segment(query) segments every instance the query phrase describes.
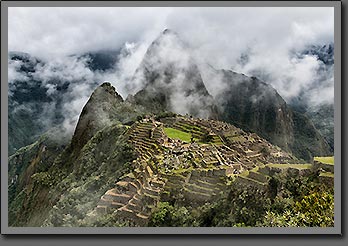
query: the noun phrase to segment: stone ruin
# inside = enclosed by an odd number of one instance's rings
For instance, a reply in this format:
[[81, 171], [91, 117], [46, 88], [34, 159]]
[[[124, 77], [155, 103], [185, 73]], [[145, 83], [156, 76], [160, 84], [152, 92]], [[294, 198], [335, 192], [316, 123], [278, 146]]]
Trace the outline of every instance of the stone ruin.
[[[134, 225], [142, 226], [147, 224], [153, 210], [158, 202], [172, 199], [176, 199], [181, 202], [192, 205], [199, 204], [214, 200], [216, 196], [226, 188], [224, 179], [230, 176], [238, 176], [245, 171], [272, 162], [283, 163], [293, 163], [297, 160], [266, 141], [255, 134], [246, 133], [239, 129], [226, 123], [216, 121], [181, 117], [169, 117], [156, 121], [153, 117], [149, 116], [133, 124], [127, 131], [129, 142], [134, 148], [138, 156], [133, 162], [133, 171], [117, 181], [114, 188], [106, 192], [101, 198], [95, 210], [99, 213], [114, 213], [120, 221], [125, 220]], [[169, 138], [164, 132], [164, 127], [169, 127], [189, 133], [197, 139], [201, 139], [205, 134], [209, 134], [213, 137], [213, 141], [209, 143], [193, 142], [188, 143], [178, 140]], [[254, 177], [247, 177], [239, 182], [255, 183], [261, 187], [260, 182], [253, 182], [252, 178], [264, 179], [254, 173]]]

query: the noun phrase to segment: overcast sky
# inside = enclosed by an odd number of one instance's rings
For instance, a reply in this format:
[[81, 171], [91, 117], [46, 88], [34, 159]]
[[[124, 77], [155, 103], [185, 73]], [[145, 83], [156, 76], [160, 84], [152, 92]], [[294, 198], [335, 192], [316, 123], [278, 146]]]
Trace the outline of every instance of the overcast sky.
[[[322, 64], [315, 56], [294, 57], [293, 52], [300, 51], [309, 45], [321, 45], [332, 43], [334, 39], [334, 7], [248, 7], [238, 8], [232, 7], [216, 8], [190, 7], [172, 8], [152, 7], [104, 8], [100, 7], [82, 8], [63, 7], [57, 8], [27, 7], [10, 7], [8, 18], [8, 42], [10, 51], [22, 51], [58, 64], [62, 69], [55, 69], [48, 65], [36, 73], [40, 76], [79, 76], [91, 79], [85, 81], [108, 80], [114, 84], [123, 97], [128, 93], [123, 89], [126, 79], [133, 75], [151, 42], [166, 28], [174, 30], [191, 48], [197, 62], [208, 63], [216, 68], [232, 69], [237, 72], [253, 76], [255, 71], [267, 78], [267, 82], [277, 89], [281, 96], [287, 101], [318, 81], [318, 71]], [[67, 55], [76, 54], [92, 51], [122, 48], [129, 49], [131, 54], [121, 59], [117, 70], [102, 74], [94, 74], [83, 64], [76, 64], [75, 60], [65, 60]], [[325, 88], [318, 88], [313, 97], [314, 103], [333, 102], [333, 74], [331, 69], [325, 77]], [[247, 63], [240, 64], [240, 58], [243, 53], [248, 53], [249, 57]], [[213, 91], [215, 84], [205, 81], [208, 90]], [[78, 105], [78, 112], [91, 91], [85, 91], [85, 100]], [[63, 75], [57, 75], [57, 71], [64, 71]], [[11, 73], [15, 77], [21, 74]]]
[[[243, 50], [251, 46], [276, 52], [283, 52], [290, 48], [302, 46], [309, 43], [325, 43], [333, 41], [334, 19], [334, 9], [321, 7], [281, 8], [257, 7], [251, 8], [186, 8], [136, 8], [132, 7], [124, 8], [66, 8], [20, 7], [18, 8], [9, 8], [9, 50], [23, 51], [39, 56], [64, 55], [102, 49], [116, 49], [126, 42], [152, 41], [164, 28], [170, 28], [176, 31], [188, 43], [206, 53], [216, 52], [217, 56], [224, 54], [223, 60], [233, 60]], [[219, 62], [223, 65], [225, 61]]]
[[[80, 79], [81, 83], [71, 85], [71, 91], [66, 97], [64, 106], [65, 115], [64, 128], [72, 132], [82, 109], [96, 85], [109, 80], [124, 98], [128, 95], [126, 85], [140, 63], [149, 45], [166, 28], [174, 30], [189, 46], [197, 63], [208, 63], [217, 69], [224, 68], [248, 75], [257, 75], [277, 89], [281, 96], [287, 101], [299, 95], [301, 91], [307, 91], [314, 105], [328, 102], [333, 103], [334, 92], [333, 73], [332, 66], [328, 71], [320, 72], [323, 64], [314, 56], [297, 57], [293, 55], [294, 51], [302, 51], [307, 45], [322, 45], [333, 42], [334, 32], [334, 8], [312, 7], [291, 8], [287, 7], [281, 8], [262, 7], [258, 8], [137, 8], [77, 8], [67, 7], [61, 8], [24, 7], [16, 8], [10, 7], [8, 15], [8, 42], [10, 51], [23, 51], [47, 61], [44, 65], [38, 65], [33, 76], [43, 82], [42, 86], [48, 87], [47, 93], [58, 93], [56, 86], [49, 83], [55, 77], [63, 80]], [[95, 51], [122, 48], [128, 51], [125, 56], [121, 56], [119, 62], [115, 68], [105, 72], [91, 71], [86, 65], [85, 60], [78, 60], [67, 55]], [[30, 81], [26, 74], [18, 72], [19, 62], [9, 62], [9, 83], [21, 81]], [[216, 78], [212, 81], [205, 74], [205, 69], [200, 70], [208, 90], [213, 96], [217, 89], [223, 88]], [[248, 60], [241, 63], [240, 58], [243, 53], [248, 53]], [[46, 112], [53, 112], [51, 105], [48, 105]], [[320, 87], [316, 86], [319, 80], [324, 81]], [[44, 119], [51, 117], [44, 115]]]

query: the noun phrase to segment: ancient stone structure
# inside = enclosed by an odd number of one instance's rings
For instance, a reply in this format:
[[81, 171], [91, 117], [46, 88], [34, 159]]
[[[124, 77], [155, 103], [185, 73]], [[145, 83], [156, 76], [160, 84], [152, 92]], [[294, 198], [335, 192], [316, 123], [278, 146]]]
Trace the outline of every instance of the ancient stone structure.
[[[148, 117], [132, 125], [127, 131], [128, 141], [134, 148], [138, 156], [133, 162], [133, 171], [118, 180], [113, 189], [107, 191], [101, 198], [96, 209], [100, 213], [114, 213], [120, 221], [124, 220], [136, 226], [143, 226], [147, 224], [153, 210], [159, 201], [174, 201], [188, 205], [197, 205], [214, 200], [216, 196], [226, 191], [228, 177], [235, 177], [233, 180], [242, 186], [255, 187], [267, 192], [270, 178], [273, 174], [285, 170], [291, 171], [295, 175], [307, 175], [312, 168], [300, 168], [299, 160], [254, 134], [245, 132], [231, 125], [221, 122], [180, 116], [163, 118], [159, 121], [155, 121], [153, 117]], [[182, 140], [169, 138], [164, 131], [164, 127], [169, 127], [191, 135], [191, 141], [186, 142]], [[277, 163], [281, 168], [274, 166], [269, 163]], [[207, 141], [206, 135], [210, 136]]]

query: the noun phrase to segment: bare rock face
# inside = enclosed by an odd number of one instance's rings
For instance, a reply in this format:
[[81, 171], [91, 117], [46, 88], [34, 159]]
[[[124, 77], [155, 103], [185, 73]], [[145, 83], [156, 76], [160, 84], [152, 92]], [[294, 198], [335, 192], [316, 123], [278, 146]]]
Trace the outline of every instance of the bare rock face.
[[[216, 116], [213, 99], [207, 90], [203, 82], [200, 72], [191, 55], [189, 49], [185, 43], [180, 39], [176, 33], [170, 30], [166, 29], [162, 33], [149, 47], [144, 57], [142, 62], [136, 71], [133, 80], [132, 85], [140, 85], [141, 90], [136, 93], [134, 98], [136, 103], [143, 106], [152, 112], [171, 111], [182, 114], [187, 113], [196, 117], [209, 118]], [[131, 90], [136, 88], [129, 88]]]
[[88, 101], [84, 107], [81, 114], [72, 139], [71, 146], [74, 150], [80, 150], [96, 132], [106, 126], [110, 125], [113, 120], [117, 119], [117, 106], [121, 105], [123, 101], [122, 97], [118, 94], [113, 86], [109, 83], [104, 83], [96, 89], [93, 93]]

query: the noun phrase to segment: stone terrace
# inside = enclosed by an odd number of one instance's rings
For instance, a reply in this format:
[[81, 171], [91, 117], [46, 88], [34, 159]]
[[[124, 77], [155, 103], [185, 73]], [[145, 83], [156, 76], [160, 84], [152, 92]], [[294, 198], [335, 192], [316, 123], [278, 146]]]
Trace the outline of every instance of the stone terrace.
[[[240, 184], [256, 186], [263, 189], [267, 188], [269, 174], [259, 171], [252, 171], [269, 163], [297, 163], [298, 160], [255, 134], [247, 133], [231, 125], [222, 122], [184, 117], [167, 117], [158, 122], [151, 118], [134, 123], [127, 131], [128, 141], [134, 148], [138, 156], [133, 162], [133, 171], [118, 180], [114, 188], [107, 191], [101, 198], [96, 209], [100, 213], [113, 213], [122, 221], [127, 221], [136, 226], [142, 226], [146, 225], [153, 210], [160, 200], [174, 200], [192, 205], [202, 204], [214, 200], [220, 192], [225, 192], [227, 176], [236, 175], [237, 180]], [[164, 127], [170, 127], [190, 134], [196, 140], [191, 143], [184, 142], [168, 138], [164, 132]], [[211, 136], [209, 143], [202, 141], [207, 134]], [[239, 174], [249, 170], [248, 175], [239, 175]]]
[[118, 216], [120, 221], [125, 220], [129, 221], [134, 225], [141, 226], [146, 224], [153, 208], [154, 208], [160, 198], [160, 194], [163, 189], [164, 183], [163, 179], [157, 175], [157, 168], [154, 164], [157, 155], [162, 152], [158, 141], [163, 137], [163, 131], [156, 123], [150, 122], [140, 122], [131, 127], [128, 131], [129, 137], [129, 142], [135, 147], [138, 157], [133, 163], [134, 171], [124, 177], [118, 182], [116, 183], [116, 187], [106, 192], [101, 198], [97, 206], [97, 211], [100, 213], [108, 213], [116, 210], [116, 216]]

